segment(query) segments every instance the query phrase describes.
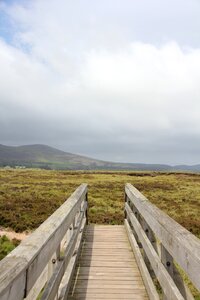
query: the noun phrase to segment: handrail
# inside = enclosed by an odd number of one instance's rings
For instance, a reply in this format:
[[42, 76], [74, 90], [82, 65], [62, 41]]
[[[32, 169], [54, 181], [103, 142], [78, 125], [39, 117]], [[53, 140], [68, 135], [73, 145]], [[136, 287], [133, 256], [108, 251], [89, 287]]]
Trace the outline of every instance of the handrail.
[[[200, 240], [197, 238], [154, 205], [149, 202], [146, 197], [141, 194], [137, 189], [130, 184], [126, 184], [125, 189], [125, 223], [126, 227], [134, 233], [134, 238], [143, 249], [144, 255], [144, 260], [148, 261], [147, 264], [149, 270], [152, 268], [154, 273], [159, 281], [166, 299], [193, 299], [192, 295], [184, 284], [174, 263], [175, 260], [184, 271], [185, 271], [197, 289], [200, 289]], [[158, 245], [160, 249], [159, 252]]]
[[[73, 255], [76, 245], [80, 246], [80, 240], [87, 220], [87, 185], [82, 183], [76, 190], [50, 217], [5, 258], [0, 263], [0, 300], [7, 300], [36, 299], [37, 295], [33, 297], [33, 293], [32, 292], [37, 284], [38, 282], [37, 292], [39, 293], [48, 279], [49, 279], [47, 285], [49, 289], [49, 282], [52, 282], [52, 276], [55, 280], [55, 272], [58, 271], [58, 266], [62, 265], [61, 271], [56, 278], [56, 284], [60, 283], [63, 275]], [[42, 283], [37, 281], [41, 276], [47, 279]], [[64, 242], [68, 245], [61, 249]], [[50, 297], [45, 299], [51, 299], [51, 295]]]

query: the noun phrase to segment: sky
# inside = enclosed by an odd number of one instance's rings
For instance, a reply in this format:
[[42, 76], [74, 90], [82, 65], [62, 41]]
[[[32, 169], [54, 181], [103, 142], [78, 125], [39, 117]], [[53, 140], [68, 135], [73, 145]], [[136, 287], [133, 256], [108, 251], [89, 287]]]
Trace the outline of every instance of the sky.
[[103, 0], [99, 1], [87, 0], [0, 0], [0, 143], [7, 145], [46, 144], [65, 151], [111, 161], [139, 163], [200, 164], [200, 0]]

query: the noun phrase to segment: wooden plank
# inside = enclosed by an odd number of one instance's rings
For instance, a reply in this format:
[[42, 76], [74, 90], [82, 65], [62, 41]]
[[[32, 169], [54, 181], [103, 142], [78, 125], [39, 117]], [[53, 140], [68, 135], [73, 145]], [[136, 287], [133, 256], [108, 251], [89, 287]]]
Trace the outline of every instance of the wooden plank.
[[124, 230], [124, 226], [122, 225], [112, 225], [106, 224], [108, 225], [101, 224], [103, 225], [99, 224], [93, 224], [95, 225], [90, 225], [90, 226], [86, 228], [86, 232], [87, 232], [91, 230], [99, 230], [97, 229], [106, 230], [117, 230], [121, 229]]
[[129, 247], [127, 243], [123, 242], [121, 242], [117, 241], [113, 242], [109, 240], [108, 242], [102, 241], [104, 242], [88, 242], [86, 241], [83, 246], [83, 247], [90, 248], [92, 245], [93, 249], [94, 247], [99, 248], [99, 247], [103, 248], [101, 247], [108, 248], [118, 247], [120, 248]]
[[[99, 236], [102, 236], [103, 234], [116, 236], [122, 236], [124, 233], [124, 229], [115, 230], [109, 229], [111, 230], [106, 230], [101, 229], [97, 230], [87, 231], [85, 233], [85, 236], [90, 235], [88, 236], [95, 235], [95, 233], [98, 233]], [[105, 224], [104, 226], [106, 226]]]
[[106, 248], [102, 250], [102, 249], [95, 248], [93, 249], [84, 248], [84, 247], [83, 245], [82, 254], [83, 255], [87, 254], [90, 255], [97, 255], [101, 253], [103, 255], [108, 255], [112, 253], [117, 254], [115, 255], [119, 254], [123, 255], [127, 253], [129, 254], [133, 254], [132, 253], [131, 247], [127, 247], [127, 249], [117, 249], [119, 248], [112, 249]]
[[83, 280], [87, 279], [96, 280], [100, 279], [105, 280], [116, 280], [114, 281], [123, 280], [136, 280], [141, 279], [141, 275], [138, 269], [133, 269], [133, 272], [129, 272], [121, 274], [120, 272], [116, 272], [116, 269], [109, 273], [107, 272], [89, 273], [83, 273], [81, 274], [79, 273], [75, 280], [83, 279]]
[[[109, 260], [109, 258], [112, 260], [118, 259], [125, 260], [131, 258], [129, 259], [133, 259], [131, 257], [131, 253], [129, 252], [125, 253], [124, 251], [123, 254], [121, 254], [118, 252], [113, 252], [113, 254], [110, 250], [110, 252], [106, 252], [102, 253], [100, 251], [93, 253], [88, 252], [84, 252], [84, 255], [82, 252], [82, 256], [81, 254], [80, 259], [84, 258], [85, 257], [87, 261], [87, 256], [88, 258], [90, 257], [94, 259], [96, 258], [94, 257], [99, 258], [101, 254], [102, 259]], [[127, 254], [127, 258], [126, 256]]]
[[136, 207], [141, 215], [142, 215], [157, 237], [168, 251], [187, 274], [195, 286], [200, 290], [200, 278], [199, 274], [200, 270], [200, 240], [193, 235], [187, 230], [168, 216], [154, 205], [149, 202], [146, 197], [142, 195], [139, 191], [130, 184], [126, 184], [125, 191], [128, 197], [131, 201]]
[[[127, 254], [127, 257], [131, 256], [131, 254], [130, 250], [126, 252], [121, 249], [120, 249], [122, 253], [118, 252], [120, 251], [115, 251], [112, 249], [110, 250], [111, 249], [103, 249], [103, 252], [102, 249], [97, 249], [96, 251], [94, 248], [92, 252], [88, 251], [85, 251], [83, 252], [81, 257], [84, 256], [97, 256], [101, 255], [101, 257], [119, 257], [117, 256], [125, 257]], [[114, 251], [110, 251], [112, 250]]]
[[120, 274], [124, 274], [124, 273], [128, 274], [133, 273], [131, 272], [135, 270], [138, 274], [140, 274], [137, 266], [134, 267], [136, 268], [130, 267], [128, 265], [125, 267], [119, 267], [115, 269], [114, 269], [111, 267], [87, 267], [81, 266], [81, 267], [77, 269], [80, 275], [81, 274], [103, 274], [107, 273], [107, 274], [115, 272], [115, 274], [119, 273]]
[[128, 281], [123, 279], [123, 277], [122, 277], [117, 280], [109, 279], [110, 280], [96, 279], [89, 280], [85, 279], [86, 280], [81, 279], [78, 277], [79, 278], [71, 283], [76, 285], [76, 288], [85, 287], [89, 288], [91, 287], [93, 288], [98, 287], [96, 288], [102, 287], [100, 288], [106, 287], [110, 287], [114, 286], [118, 288], [119, 287], [126, 288], [124, 287], [130, 288], [131, 286], [131, 288], [135, 285], [139, 286], [140, 285], [144, 287], [142, 279], [138, 277]]
[[86, 257], [84, 258], [90, 257], [90, 258], [94, 257], [98, 257], [100, 253], [102, 257], [109, 256], [113, 253], [113, 258], [116, 257], [120, 256], [126, 258], [125, 255], [127, 255], [127, 257], [133, 258], [132, 256], [131, 249], [128, 245], [126, 250], [125, 244], [124, 247], [120, 247], [116, 249], [114, 247], [106, 248], [102, 245], [100, 248], [100, 246], [91, 248], [87, 248], [83, 247], [83, 251], [81, 257]]
[[105, 243], [107, 242], [85, 242], [85, 245], [84, 243], [83, 248], [89, 248], [87, 249], [94, 248], [103, 248], [107, 249], [111, 248], [110, 249], [114, 248], [114, 250], [117, 246], [117, 249], [124, 249], [128, 248], [130, 249], [129, 245], [126, 244], [128, 243], [121, 242], [115, 241], [117, 242], [112, 242], [108, 241], [110, 242]]
[[109, 274], [91, 275], [87, 275], [89, 274], [84, 275], [80, 275], [78, 276], [78, 280], [84, 280], [82, 281], [88, 280], [92, 280], [90, 281], [96, 280], [100, 282], [103, 281], [109, 282], [110, 280], [121, 283], [121, 282], [128, 281], [133, 282], [136, 280], [140, 280], [141, 282], [141, 276], [132, 272], [128, 274], [123, 274], [123, 275], [119, 273], [117, 274], [114, 272]]
[[85, 293], [87, 294], [78, 294], [71, 296], [68, 297], [68, 300], [97, 300], [108, 299], [125, 300], [144, 300], [148, 299], [148, 297], [143, 295], [139, 295], [125, 294], [126, 295], [118, 294], [120, 295], [114, 294], [115, 295], [109, 294], [102, 294], [98, 295], [94, 294], [89, 294]]
[[[85, 238], [89, 238], [87, 237], [94, 238], [103, 238], [105, 235], [110, 237], [111, 238], [117, 238], [115, 237], [123, 238], [127, 239], [128, 238], [124, 235], [124, 231], [120, 233], [118, 232], [115, 233], [104, 231], [105, 232], [99, 231], [96, 232], [88, 233], [85, 234]], [[98, 235], [96, 234], [97, 232], [98, 234]]]
[[130, 282], [124, 281], [126, 282], [121, 281], [120, 285], [119, 282], [107, 281], [99, 281], [99, 284], [97, 280], [96, 282], [90, 281], [86, 281], [80, 280], [82, 281], [76, 281], [76, 291], [79, 289], [103, 289], [101, 290], [107, 289], [111, 289], [109, 290], [116, 289], [120, 289], [132, 290], [137, 288], [144, 290], [145, 290], [145, 288], [142, 281], [134, 281]]
[[130, 261], [135, 261], [135, 258], [134, 260], [129, 252], [126, 254], [128, 255], [124, 254], [125, 255], [117, 253], [112, 255], [110, 254], [104, 254], [100, 256], [100, 252], [99, 254], [93, 254], [81, 255], [80, 257], [80, 261], [112, 261], [122, 261], [126, 262]]
[[[85, 242], [90, 242], [94, 243], [103, 242], [105, 241], [105, 236], [101, 238], [87, 238], [86, 237]], [[127, 237], [126, 239], [122, 238], [117, 238], [109, 237], [109, 241], [110, 243], [113, 242], [117, 242], [122, 243], [127, 242]]]
[[[114, 261], [105, 261], [101, 260], [103, 261], [91, 261], [93, 262], [83, 261], [81, 262], [81, 266], [99, 267], [115, 267], [113, 268], [121, 267], [125, 267], [127, 266], [127, 262], [123, 262], [119, 261], [118, 262]], [[128, 262], [129, 267], [134, 267], [135, 265], [135, 263], [133, 262]]]
[[98, 287], [92, 288], [87, 288], [87, 286], [83, 288], [75, 288], [75, 292], [74, 294], [82, 293], [93, 294], [105, 294], [103, 293], [112, 294], [130, 294], [134, 295], [134, 294], [146, 295], [146, 291], [144, 286], [137, 286], [135, 287], [133, 286], [129, 288], [125, 287], [123, 290], [122, 288], [118, 286], [119, 287], [113, 286], [115, 287], [106, 287], [102, 288]]

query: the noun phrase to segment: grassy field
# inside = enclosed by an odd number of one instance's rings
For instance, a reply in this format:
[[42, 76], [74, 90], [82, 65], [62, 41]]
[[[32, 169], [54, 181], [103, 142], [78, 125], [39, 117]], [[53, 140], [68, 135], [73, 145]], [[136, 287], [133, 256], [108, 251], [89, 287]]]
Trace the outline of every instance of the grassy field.
[[[138, 172], [81, 172], [37, 170], [8, 170], [0, 169], [0, 226], [8, 227], [18, 232], [25, 231], [31, 231], [37, 227], [62, 204], [73, 191], [83, 182], [88, 183], [89, 187], [89, 219], [90, 223], [112, 224], [122, 224], [124, 216], [123, 210], [124, 202], [124, 185], [128, 182], [132, 184], [137, 188], [152, 202], [191, 232], [200, 238], [200, 175], [196, 174], [174, 173]], [[200, 299], [195, 290], [193, 291], [197, 299]]]

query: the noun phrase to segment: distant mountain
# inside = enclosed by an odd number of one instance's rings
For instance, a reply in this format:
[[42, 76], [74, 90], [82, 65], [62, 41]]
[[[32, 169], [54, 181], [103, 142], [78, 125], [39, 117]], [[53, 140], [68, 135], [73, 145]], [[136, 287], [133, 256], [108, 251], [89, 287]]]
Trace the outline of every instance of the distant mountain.
[[35, 145], [29, 145], [19, 146], [15, 147], [11, 146], [0, 145], [0, 167], [10, 166], [13, 167], [20, 166], [36, 168], [52, 169], [63, 170], [141, 170], [164, 171], [194, 171], [196, 172], [200, 171], [200, 165], [188, 166], [187, 165], [173, 166], [162, 164], [149, 164], [127, 163], [117, 163], [98, 160], [66, 152], [44, 145], [37, 144]]
[[32, 145], [18, 146], [16, 147], [0, 145], [0, 166], [19, 166], [34, 167], [38, 167], [50, 169], [86, 169], [92, 166], [100, 166], [104, 163], [96, 160], [66, 152], [44, 145], [35, 144], [37, 145]]

